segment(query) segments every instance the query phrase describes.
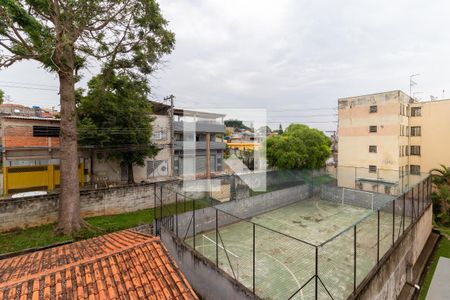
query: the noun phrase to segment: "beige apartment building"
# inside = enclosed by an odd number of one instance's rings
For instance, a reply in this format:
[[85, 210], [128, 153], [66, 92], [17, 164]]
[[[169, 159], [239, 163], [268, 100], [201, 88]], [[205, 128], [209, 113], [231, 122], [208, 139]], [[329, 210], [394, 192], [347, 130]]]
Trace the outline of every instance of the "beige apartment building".
[[380, 93], [338, 99], [339, 120], [338, 125], [338, 185], [346, 187], [392, 194], [396, 194], [412, 185], [426, 175], [433, 168], [437, 168], [441, 163], [450, 167], [450, 154], [447, 150], [450, 143], [450, 100], [426, 101], [417, 101], [401, 91], [392, 91]]

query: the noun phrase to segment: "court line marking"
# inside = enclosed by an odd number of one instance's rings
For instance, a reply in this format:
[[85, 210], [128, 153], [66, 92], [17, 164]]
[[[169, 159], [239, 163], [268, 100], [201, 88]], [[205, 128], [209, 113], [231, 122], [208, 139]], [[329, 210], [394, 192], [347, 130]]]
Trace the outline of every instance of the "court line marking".
[[[263, 252], [260, 253], [271, 258], [280, 264], [280, 265], [286, 269], [288, 273], [292, 276], [294, 280], [297, 285], [298, 289], [300, 289], [302, 285], [300, 283], [294, 273], [289, 268], [289, 267], [284, 264], [284, 263], [273, 256], [267, 253]], [[199, 245], [195, 247], [212, 247], [216, 245], [214, 244], [212, 245]], [[246, 251], [249, 250], [241, 247], [236, 247], [235, 244], [231, 243], [232, 246], [242, 250]], [[302, 300], [303, 298], [304, 300], [304, 295], [302, 290], [300, 290]], [[237, 256], [237, 258], [242, 258], [239, 256]], [[228, 251], [230, 254], [230, 251], [229, 250], [225, 250]]]

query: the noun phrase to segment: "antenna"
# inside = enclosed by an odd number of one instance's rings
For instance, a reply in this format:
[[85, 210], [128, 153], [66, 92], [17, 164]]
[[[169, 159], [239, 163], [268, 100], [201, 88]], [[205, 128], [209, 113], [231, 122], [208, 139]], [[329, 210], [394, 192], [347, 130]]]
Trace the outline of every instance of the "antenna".
[[420, 100], [417, 96], [416, 98], [416, 94], [420, 94], [424, 93], [419, 91], [417, 92], [413, 92], [413, 98], [419, 100]]
[[412, 87], [418, 84], [417, 83], [417, 82], [414, 81], [413, 78], [420, 75], [421, 74], [416, 73], [411, 75], [410, 76], [410, 94], [409, 92], [410, 97], [414, 97], [412, 95]]

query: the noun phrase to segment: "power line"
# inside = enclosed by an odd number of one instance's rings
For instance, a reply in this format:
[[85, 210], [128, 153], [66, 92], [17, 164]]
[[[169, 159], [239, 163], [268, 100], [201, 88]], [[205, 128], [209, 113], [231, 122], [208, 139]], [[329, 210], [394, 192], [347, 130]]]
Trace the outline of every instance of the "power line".
[[5, 85], [1, 85], [1, 87], [14, 88], [18, 88], [26, 90], [37, 90], [52, 91], [56, 92], [60, 91], [58, 89], [44, 88], [34, 87], [28, 86], [19, 86]]
[[0, 80], [0, 83], [12, 84], [17, 85], [31, 86], [46, 87], [53, 88], [57, 88], [57, 86], [53, 85], [49, 85], [38, 83], [21, 82], [13, 81], [8, 81]]

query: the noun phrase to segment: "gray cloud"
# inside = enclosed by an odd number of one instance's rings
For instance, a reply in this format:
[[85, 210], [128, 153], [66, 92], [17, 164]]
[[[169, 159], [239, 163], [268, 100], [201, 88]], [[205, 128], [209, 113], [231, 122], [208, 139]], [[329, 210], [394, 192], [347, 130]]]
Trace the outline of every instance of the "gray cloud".
[[[352, 1], [238, 0], [199, 0], [183, 1], [161, 0], [161, 8], [177, 38], [176, 48], [173, 54], [167, 57], [167, 63], [155, 76], [152, 82], [154, 94], [159, 98], [174, 93], [180, 106], [191, 107], [232, 108], [268, 108], [270, 122], [289, 121], [331, 122], [310, 124], [321, 129], [334, 129], [333, 116], [307, 118], [298, 116], [325, 114], [334, 114], [333, 110], [294, 111], [293, 109], [336, 107], [337, 98], [341, 97], [396, 89], [409, 90], [408, 76], [413, 73], [421, 73], [416, 90], [423, 92], [420, 97], [429, 100], [429, 95], [442, 96], [442, 89], [450, 90], [450, 55], [450, 38], [446, 22], [450, 5], [449, 1], [392, 1], [380, 0]], [[32, 83], [57, 84], [52, 76], [37, 70], [35, 64], [26, 63], [0, 74], [0, 80], [26, 81]], [[29, 92], [4, 88], [17, 102], [40, 104], [44, 100], [54, 104], [58, 97], [46, 91]], [[91, 76], [87, 73], [81, 85]]]

